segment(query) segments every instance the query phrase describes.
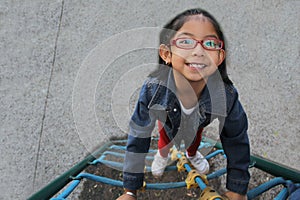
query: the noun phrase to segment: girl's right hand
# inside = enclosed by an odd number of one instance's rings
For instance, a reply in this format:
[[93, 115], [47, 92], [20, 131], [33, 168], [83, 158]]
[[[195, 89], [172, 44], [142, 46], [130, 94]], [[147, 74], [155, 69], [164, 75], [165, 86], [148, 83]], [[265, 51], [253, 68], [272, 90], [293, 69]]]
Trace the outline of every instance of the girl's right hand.
[[231, 200], [246, 200], [248, 199], [246, 195], [242, 195], [231, 191], [227, 191], [224, 195]]
[[115, 200], [136, 200], [136, 198], [132, 196], [125, 193], [125, 194], [122, 195]]

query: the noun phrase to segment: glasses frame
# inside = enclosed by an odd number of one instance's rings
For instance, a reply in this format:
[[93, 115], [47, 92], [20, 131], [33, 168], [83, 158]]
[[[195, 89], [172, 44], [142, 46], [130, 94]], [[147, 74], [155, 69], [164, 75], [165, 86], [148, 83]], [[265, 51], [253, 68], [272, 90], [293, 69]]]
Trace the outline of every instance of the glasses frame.
[[[202, 40], [198, 40], [193, 38], [184, 37], [180, 37], [180, 38], [173, 39], [171, 43], [171, 45], [173, 45], [177, 47], [178, 48], [188, 50], [196, 48], [196, 47], [199, 43], [205, 50], [214, 51], [218, 51], [222, 49], [223, 49], [224, 45], [224, 42], [223, 41], [213, 37], [209, 37]], [[193, 46], [195, 47], [189, 48], [184, 48], [177, 46], [176, 42], [178, 42], [176, 41], [180, 39], [190, 39], [196, 41], [195, 45]], [[214, 49], [208, 48], [203, 45], [203, 41], [207, 40], [211, 40], [210, 39], [217, 41], [221, 43], [221, 47], [217, 49]]]

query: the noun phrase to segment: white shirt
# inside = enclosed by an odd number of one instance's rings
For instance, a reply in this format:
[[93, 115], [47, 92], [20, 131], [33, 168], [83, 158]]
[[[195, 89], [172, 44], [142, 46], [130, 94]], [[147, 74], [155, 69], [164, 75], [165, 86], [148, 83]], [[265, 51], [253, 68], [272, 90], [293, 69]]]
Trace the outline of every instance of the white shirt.
[[184, 113], [184, 114], [189, 115], [195, 110], [196, 106], [193, 107], [188, 109], [184, 107], [181, 101], [179, 100], [181, 108]]

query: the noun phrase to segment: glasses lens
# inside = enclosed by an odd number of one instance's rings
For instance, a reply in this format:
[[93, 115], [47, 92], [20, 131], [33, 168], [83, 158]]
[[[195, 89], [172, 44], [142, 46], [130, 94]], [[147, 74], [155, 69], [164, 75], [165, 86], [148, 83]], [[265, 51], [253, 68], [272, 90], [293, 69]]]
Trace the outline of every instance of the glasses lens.
[[175, 43], [177, 47], [185, 49], [190, 49], [195, 47], [195, 45], [196, 41], [192, 39], [188, 38], [180, 38], [176, 40], [176, 43]]
[[218, 50], [222, 48], [222, 42], [219, 40], [212, 38], [208, 39], [203, 40], [202, 44], [204, 48], [214, 50]]

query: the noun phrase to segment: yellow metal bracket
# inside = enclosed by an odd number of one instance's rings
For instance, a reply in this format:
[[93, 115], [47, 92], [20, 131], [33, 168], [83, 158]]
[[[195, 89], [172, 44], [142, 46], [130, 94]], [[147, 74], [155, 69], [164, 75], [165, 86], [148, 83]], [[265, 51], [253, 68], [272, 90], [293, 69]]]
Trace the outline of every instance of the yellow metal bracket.
[[176, 161], [180, 158], [178, 158], [178, 154], [181, 154], [181, 156], [184, 156], [184, 153], [179, 151], [175, 148], [171, 148], [173, 149], [170, 149], [171, 155], [171, 159], [172, 161]]
[[177, 168], [178, 172], [186, 171], [185, 166], [184, 165], [189, 163], [189, 162], [185, 156], [183, 156], [180, 158], [179, 159], [177, 163]]
[[146, 190], [146, 183], [147, 182], [143, 181], [143, 186], [139, 189], [141, 192], [145, 192]]
[[187, 189], [194, 188], [200, 187], [199, 186], [196, 182], [196, 178], [198, 177], [207, 185], [208, 185], [208, 181], [206, 175], [202, 174], [200, 174], [194, 169], [189, 172], [185, 181], [187, 186]]
[[226, 197], [223, 197], [217, 193], [214, 189], [210, 187], [206, 187], [202, 192], [200, 195], [200, 196], [199, 200], [213, 200], [217, 199], [224, 200], [230, 200]]

